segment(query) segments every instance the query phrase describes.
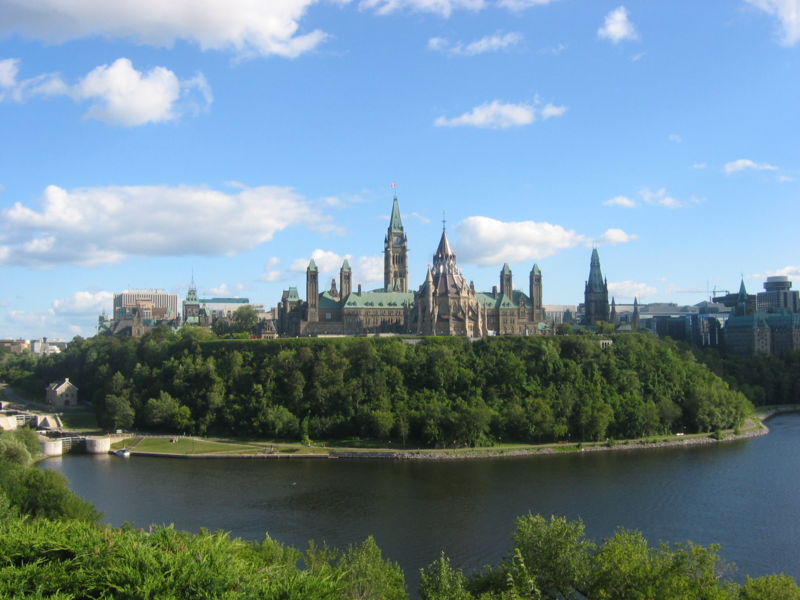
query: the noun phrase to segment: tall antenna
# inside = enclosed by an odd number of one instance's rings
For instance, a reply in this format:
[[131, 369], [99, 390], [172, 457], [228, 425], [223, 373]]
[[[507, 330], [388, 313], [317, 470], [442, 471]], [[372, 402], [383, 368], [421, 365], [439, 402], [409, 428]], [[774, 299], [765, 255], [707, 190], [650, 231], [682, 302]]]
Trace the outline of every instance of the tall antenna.
[[443, 232], [446, 231], [446, 223], [445, 212], [444, 210], [442, 211], [443, 217], [442, 221], [443, 225]]
[[391, 183], [390, 186], [392, 188], [393, 192], [393, 195], [396, 199], [397, 195], [397, 183]]

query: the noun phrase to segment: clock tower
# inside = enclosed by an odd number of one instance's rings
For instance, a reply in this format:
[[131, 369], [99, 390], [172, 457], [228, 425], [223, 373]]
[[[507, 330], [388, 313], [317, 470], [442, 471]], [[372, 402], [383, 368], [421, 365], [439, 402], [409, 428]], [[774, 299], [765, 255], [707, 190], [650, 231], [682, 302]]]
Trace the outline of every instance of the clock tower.
[[395, 193], [393, 200], [393, 204], [390, 222], [385, 240], [384, 261], [384, 287], [386, 292], [408, 292], [407, 238], [402, 224], [397, 197]]

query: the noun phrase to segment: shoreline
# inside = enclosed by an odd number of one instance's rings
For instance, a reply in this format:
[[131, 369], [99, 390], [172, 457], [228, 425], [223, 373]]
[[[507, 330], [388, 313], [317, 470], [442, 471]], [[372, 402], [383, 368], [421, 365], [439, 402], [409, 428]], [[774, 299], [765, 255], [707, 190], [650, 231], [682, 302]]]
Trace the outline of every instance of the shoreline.
[[672, 435], [665, 439], [636, 439], [607, 442], [593, 442], [543, 445], [504, 449], [495, 447], [454, 449], [390, 450], [329, 449], [322, 453], [283, 453], [279, 452], [239, 454], [201, 453], [166, 453], [131, 450], [130, 455], [148, 458], [282, 460], [315, 459], [421, 461], [468, 460], [511, 457], [548, 456], [592, 452], [630, 451], [660, 448], [687, 448], [746, 440], [768, 434], [770, 430], [764, 422], [775, 416], [792, 412], [800, 412], [800, 404], [789, 407], [776, 407], [752, 417], [748, 421], [749, 427], [738, 435], [731, 430], [724, 432], [725, 438], [715, 439], [712, 434], [696, 434], [692, 437], [682, 438]]

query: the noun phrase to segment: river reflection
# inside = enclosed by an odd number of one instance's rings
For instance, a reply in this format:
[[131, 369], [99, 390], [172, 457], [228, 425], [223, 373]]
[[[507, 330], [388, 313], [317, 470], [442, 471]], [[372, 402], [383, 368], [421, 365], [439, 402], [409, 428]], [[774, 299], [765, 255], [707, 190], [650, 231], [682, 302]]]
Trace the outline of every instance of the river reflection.
[[530, 511], [584, 519], [589, 536], [599, 539], [612, 534], [618, 526], [639, 529], [653, 542], [691, 540], [700, 544], [720, 543], [722, 557], [738, 564], [740, 574], [759, 575], [781, 571], [800, 579], [800, 415], [784, 415], [769, 422], [772, 434], [755, 439], [706, 447], [443, 462], [411, 462], [320, 460], [201, 460], [75, 456], [45, 460], [41, 467], [60, 471], [70, 479], [72, 489], [104, 512], [104, 520], [116, 526], [127, 521], [141, 528], [153, 523], [173, 523], [184, 530], [221, 529], [248, 539], [261, 539], [264, 534], [303, 549], [311, 538], [341, 547], [373, 535], [386, 556], [399, 562], [406, 572], [410, 590], [414, 588], [417, 570], [445, 551], [456, 564], [471, 570], [496, 561], [507, 552], [515, 518]]

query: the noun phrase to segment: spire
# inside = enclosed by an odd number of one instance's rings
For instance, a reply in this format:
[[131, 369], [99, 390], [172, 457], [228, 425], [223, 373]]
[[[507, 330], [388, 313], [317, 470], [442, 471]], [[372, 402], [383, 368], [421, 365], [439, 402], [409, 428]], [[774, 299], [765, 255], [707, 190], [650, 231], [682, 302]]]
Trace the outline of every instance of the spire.
[[316, 271], [318, 270], [314, 260], [311, 257], [309, 264], [307, 268], [308, 271]]
[[509, 263], [504, 263], [502, 270], [502, 273], [505, 274], [510, 274], [511, 272], [510, 268], [508, 264]]
[[599, 255], [595, 247], [592, 251], [589, 278], [587, 282], [587, 289], [594, 291], [602, 291], [604, 287], [604, 281], [601, 270]]
[[534, 264], [532, 268], [531, 273], [536, 275], [541, 274], [541, 271], [537, 264]]
[[439, 244], [434, 255], [434, 265], [444, 262], [450, 259], [455, 260], [455, 254], [451, 247], [445, 230], [443, 229]]
[[402, 233], [404, 230], [401, 218], [399, 207], [398, 199], [396, 193], [393, 198], [393, 203], [390, 221], [389, 230], [392, 233]]
[[351, 268], [347, 259], [345, 258], [341, 268], [341, 271], [347, 272], [351, 271]]
[[744, 282], [742, 277], [740, 284], [739, 292], [738, 292], [740, 300], [742, 298], [746, 298], [747, 294]]

